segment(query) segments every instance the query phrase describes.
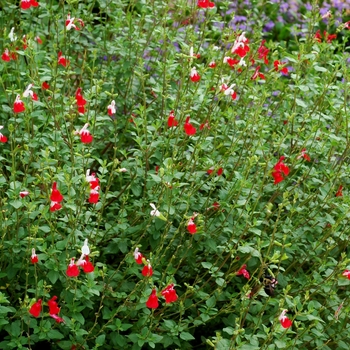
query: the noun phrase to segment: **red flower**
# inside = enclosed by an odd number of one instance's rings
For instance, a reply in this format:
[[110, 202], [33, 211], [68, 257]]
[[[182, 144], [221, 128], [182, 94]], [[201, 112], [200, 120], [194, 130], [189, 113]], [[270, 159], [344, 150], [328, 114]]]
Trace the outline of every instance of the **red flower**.
[[211, 61], [208, 66], [210, 67], [208, 68], [215, 68], [216, 66], [216, 65], [215, 61]]
[[231, 58], [231, 57], [226, 56], [223, 61], [224, 63], [228, 63], [231, 67], [233, 67], [240, 62], [239, 60]]
[[90, 190], [89, 203], [95, 204], [98, 203], [99, 197], [99, 192], [96, 190], [92, 190], [94, 189]]
[[[274, 184], [277, 184], [285, 179], [284, 178], [285, 175], [286, 177], [289, 173], [289, 167], [283, 163], [283, 161], [285, 158], [286, 157], [282, 156], [274, 167], [274, 169], [272, 173], [272, 175], [274, 178]], [[284, 176], [282, 175], [284, 174]]]
[[96, 176], [95, 173], [92, 173], [90, 176], [90, 169], [88, 169], [86, 173], [86, 178], [87, 182], [89, 182], [91, 190], [92, 189], [99, 190], [100, 186], [99, 185], [99, 180]]
[[150, 308], [156, 309], [159, 305], [158, 298], [156, 294], [156, 289], [154, 288], [151, 293], [151, 294], [148, 299], [146, 303], [146, 305], [149, 309]]
[[29, 195], [29, 191], [21, 191], [19, 194], [21, 198], [23, 198]]
[[50, 211], [53, 212], [61, 209], [62, 207], [62, 206], [59, 202], [51, 201], [50, 207]]
[[174, 284], [172, 283], [171, 282], [161, 293], [162, 295], [165, 299], [166, 303], [168, 303], [175, 302], [178, 298], [178, 297], [174, 288]]
[[8, 51], [7, 47], [2, 55], [2, 59], [3, 61], [7, 61], [7, 62], [11, 60], [10, 54], [9, 53], [9, 49]]
[[342, 197], [343, 196], [342, 189], [343, 191], [343, 187], [341, 184], [338, 189], [338, 191], [337, 191], [335, 196], [338, 197]]
[[147, 265], [144, 266], [142, 270], [142, 275], [146, 277], [151, 277], [153, 274], [153, 270], [151, 265], [148, 259], [147, 261]]
[[[281, 62], [277, 60], [274, 61], [274, 66], [276, 71], [279, 71], [279, 64], [280, 65], [281, 65], [285, 64], [285, 62]], [[283, 67], [280, 71], [281, 73], [286, 74], [288, 74], [288, 69], [287, 67]]]
[[55, 314], [50, 314], [50, 317], [54, 318], [58, 324], [59, 323], [64, 322], [64, 320], [62, 318]]
[[115, 114], [116, 112], [115, 102], [113, 99], [110, 105], [109, 104], [107, 108], [108, 112], [108, 115], [111, 116]]
[[264, 59], [264, 63], [267, 64], [268, 64], [268, 61], [267, 56], [269, 52], [269, 49], [264, 46], [264, 44], [266, 41], [267, 40], [263, 40], [259, 48], [258, 49], [258, 55], [259, 59]]
[[62, 57], [62, 53], [61, 50], [58, 54], [58, 64], [64, 66], [62, 67], [67, 67], [68, 63], [69, 65], [69, 60], [67, 60], [63, 55]]
[[[6, 143], [8, 140], [8, 138], [1, 133], [0, 134], [0, 143]], [[3, 129], [3, 126], [0, 125], [0, 130]]]
[[42, 44], [43, 43], [42, 39], [38, 36], [37, 36], [33, 39], [36, 40], [38, 44]]
[[168, 120], [168, 125], [169, 129], [171, 127], [176, 127], [178, 125], [178, 121], [176, 120], [174, 115], [174, 111], [172, 110], [169, 115]]
[[190, 119], [189, 115], [186, 119], [184, 126], [185, 133], [190, 136], [195, 134], [196, 133], [196, 129], [192, 124], [191, 125], [189, 121]]
[[59, 202], [63, 201], [63, 197], [59, 190], [57, 188], [57, 184], [55, 181], [52, 186], [52, 190], [50, 198], [51, 201], [55, 202]]
[[29, 313], [33, 316], [37, 318], [40, 314], [42, 309], [42, 301], [40, 298], [38, 301], [33, 304], [29, 310]]
[[25, 111], [25, 107], [23, 102], [24, 101], [20, 100], [20, 95], [17, 95], [15, 100], [13, 109], [14, 113], [20, 113]]
[[[76, 30], [79, 30], [82, 29], [74, 24], [75, 19], [74, 17], [72, 18], [71, 19], [70, 14], [68, 14], [65, 22], [66, 30], [69, 30], [73, 28]], [[82, 19], [78, 18], [75, 20], [78, 21], [82, 27], [84, 27], [84, 23]]]
[[330, 34], [325, 30], [324, 29], [323, 36], [322, 38], [321, 34], [319, 29], [315, 34], [314, 37], [317, 42], [322, 42], [322, 39], [326, 40], [327, 43], [331, 43], [332, 41], [332, 40], [336, 39], [337, 35], [335, 34]]
[[32, 90], [31, 90], [33, 86], [33, 84], [29, 84], [25, 91], [24, 90], [23, 97], [27, 97], [31, 96], [32, 100], [33, 100], [37, 101], [38, 99], [37, 93], [36, 95]]
[[249, 280], [250, 279], [250, 275], [246, 268], [248, 266], [245, 264], [238, 270], [240, 271], [236, 272], [236, 274], [237, 276], [242, 275], [247, 279]]
[[257, 78], [258, 77], [262, 79], [266, 79], [265, 78], [264, 74], [260, 73], [260, 68], [262, 67], [258, 66], [257, 66], [253, 75], [251, 78], [251, 80], [256, 80]]
[[215, 7], [215, 4], [212, 2], [208, 0], [198, 0], [197, 5], [198, 7], [203, 8], [211, 8]]
[[306, 150], [307, 149], [303, 148], [300, 155], [296, 158], [299, 159], [303, 158], [308, 161], [312, 161], [311, 160], [308, 154], [306, 154]]
[[92, 263], [89, 260], [89, 256], [87, 255], [85, 255], [85, 259], [82, 265], [83, 271], [86, 273], [90, 273], [94, 271], [94, 267]]
[[35, 248], [32, 248], [31, 263], [35, 264], [38, 263], [38, 257], [35, 252]]
[[292, 326], [292, 321], [286, 316], [285, 315], [287, 311], [286, 309], [284, 310], [283, 310], [279, 317], [280, 322], [283, 328], [288, 328]]
[[346, 277], [350, 280], [350, 270], [346, 270], [341, 274]]
[[34, 0], [21, 0], [21, 9], [28, 9], [33, 6], [34, 7], [40, 6], [39, 5], [39, 3]]
[[75, 131], [75, 134], [79, 134], [81, 138], [81, 142], [84, 143], [91, 143], [93, 141], [93, 137], [87, 129], [89, 126], [89, 124], [87, 122], [80, 131]]
[[42, 84], [42, 89], [46, 90], [50, 88], [49, 84], [48, 83], [44, 81]]
[[68, 267], [66, 271], [67, 276], [70, 277], [76, 277], [78, 276], [80, 272], [78, 266], [74, 263], [74, 259], [76, 258], [72, 258]]
[[190, 78], [192, 82], [199, 82], [201, 78], [197, 71], [195, 67], [194, 66], [191, 70], [190, 74]]
[[133, 254], [134, 256], [134, 258], [137, 264], [142, 264], [143, 260], [142, 262], [143, 255], [140, 253], [138, 248], [136, 248]]
[[58, 314], [60, 311], [60, 307], [59, 309], [58, 305], [56, 301], [57, 300], [57, 296], [53, 296], [48, 302], [49, 312], [50, 315], [54, 314]]
[[189, 232], [189, 233], [193, 235], [194, 234], [197, 232], [197, 228], [195, 223], [194, 222], [192, 217], [188, 222], [187, 227], [187, 228]]
[[82, 88], [78, 88], [75, 95], [76, 99], [76, 103], [78, 107], [78, 112], [83, 114], [84, 112], [85, 114], [85, 108], [84, 106], [86, 105], [87, 101], [83, 98], [82, 93]]

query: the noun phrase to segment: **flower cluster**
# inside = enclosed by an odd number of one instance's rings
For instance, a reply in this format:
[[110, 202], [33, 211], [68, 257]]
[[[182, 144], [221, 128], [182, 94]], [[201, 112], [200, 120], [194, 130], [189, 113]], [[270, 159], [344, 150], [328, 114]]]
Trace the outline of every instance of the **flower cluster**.
[[274, 184], [277, 184], [284, 180], [284, 176], [287, 176], [289, 173], [289, 167], [283, 163], [283, 160], [286, 158], [283, 156], [281, 156], [279, 160], [275, 166], [274, 167], [274, 171], [273, 169], [272, 175], [274, 178]]
[[133, 254], [134, 256], [134, 258], [137, 264], [144, 264], [144, 266], [141, 272], [143, 276], [147, 277], [151, 277], [153, 274], [153, 269], [151, 265], [150, 260], [145, 258], [139, 251], [139, 248], [136, 248]]
[[50, 199], [51, 200], [50, 211], [53, 212], [61, 209], [62, 207], [61, 202], [63, 201], [63, 197], [59, 190], [57, 188], [57, 184], [55, 181], [52, 186], [52, 189]]
[[[58, 323], [65, 322], [62, 318], [58, 316], [59, 311], [60, 313], [60, 307], [59, 309], [57, 301], [57, 296], [53, 296], [47, 303], [47, 304], [49, 308], [49, 315]], [[29, 312], [32, 316], [36, 318], [40, 316], [42, 309], [42, 299], [40, 299], [37, 301], [30, 307]]]
[[[170, 283], [164, 290], [162, 290], [161, 294], [165, 299], [166, 304], [168, 304], [177, 301], [178, 297], [174, 288], [174, 283]], [[156, 288], [153, 288], [151, 294], [148, 299], [145, 305], [149, 308], [154, 309], [158, 308], [159, 304]]]

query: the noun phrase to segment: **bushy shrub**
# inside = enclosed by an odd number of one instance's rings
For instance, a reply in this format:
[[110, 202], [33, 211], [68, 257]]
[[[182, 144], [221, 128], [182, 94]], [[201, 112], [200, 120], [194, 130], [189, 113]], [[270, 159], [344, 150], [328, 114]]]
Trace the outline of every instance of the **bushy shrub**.
[[105, 1], [23, 1], [19, 4], [8, 4], [1, 9], [1, 89], [0, 184], [1, 216], [0, 349], [97, 349], [189, 349], [193, 348], [238, 349], [347, 349], [350, 270], [347, 227], [349, 222], [348, 178], [349, 174], [348, 70], [346, 53], [347, 23], [331, 23], [320, 30], [321, 15], [316, 5], [304, 14], [307, 26], [302, 37], [293, 41], [293, 45], [264, 39], [263, 30], [265, 24], [254, 7], [246, 14], [257, 21], [252, 31], [232, 30], [228, 20], [230, 2]]

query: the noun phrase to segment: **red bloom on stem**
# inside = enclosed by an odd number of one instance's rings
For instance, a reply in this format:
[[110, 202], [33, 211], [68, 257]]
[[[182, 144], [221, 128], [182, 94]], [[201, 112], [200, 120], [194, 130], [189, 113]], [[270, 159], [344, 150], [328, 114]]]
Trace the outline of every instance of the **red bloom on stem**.
[[7, 47], [2, 55], [2, 59], [3, 61], [7, 61], [7, 62], [11, 60], [10, 54], [9, 53], [9, 49], [8, 51]]
[[82, 93], [82, 88], [78, 88], [75, 95], [76, 99], [76, 103], [78, 107], [78, 112], [83, 114], [84, 112], [85, 114], [85, 108], [84, 106], [86, 105], [87, 101], [83, 98]]
[[49, 84], [48, 83], [44, 81], [42, 84], [42, 89], [46, 90], [50, 88]]
[[280, 315], [279, 318], [281, 324], [283, 328], [288, 328], [292, 326], [292, 321], [286, 316], [284, 315], [286, 314], [288, 310], [284, 309]]
[[32, 248], [31, 263], [34, 264], [38, 263], [38, 257], [35, 252], [35, 248]]
[[[9, 139], [0, 132], [0, 143], [6, 143], [8, 140]], [[0, 130], [4, 128], [2, 127], [4, 126], [0, 125]]]
[[195, 67], [194, 66], [191, 70], [190, 74], [190, 78], [192, 82], [199, 82], [201, 78], [197, 71]]
[[151, 294], [148, 299], [146, 303], [146, 305], [149, 309], [150, 308], [156, 309], [159, 305], [158, 298], [156, 293], [156, 289], [154, 288], [151, 293]]
[[197, 6], [201, 8], [211, 8], [215, 7], [215, 6], [214, 2], [212, 2], [208, 0], [198, 0], [197, 2]]
[[50, 198], [50, 200], [55, 202], [59, 202], [63, 201], [63, 197], [59, 190], [57, 188], [57, 184], [55, 181], [52, 186], [52, 190]]
[[151, 277], [153, 274], [153, 270], [151, 265], [148, 259], [147, 261], [147, 265], [144, 266], [142, 270], [142, 275], [146, 277]]
[[261, 67], [259, 66], [257, 66], [253, 75], [251, 78], [251, 80], [255, 80], [259, 77], [260, 79], [264, 79], [265, 81], [265, 77], [264, 74], [261, 73], [260, 70]]
[[197, 228], [196, 225], [193, 220], [195, 218], [190, 218], [190, 220], [189, 220], [187, 225], [187, 229], [189, 232], [189, 233], [193, 235], [194, 234], [197, 232]]
[[296, 158], [299, 159], [303, 158], [308, 161], [311, 161], [311, 159], [307, 153], [306, 152], [306, 148], [303, 148], [300, 155]]
[[42, 39], [38, 36], [37, 35], [34, 39], [34, 41], [35, 39], [38, 44], [42, 44], [43, 43]]
[[14, 103], [13, 109], [14, 113], [20, 113], [25, 111], [25, 107], [23, 102], [20, 98], [20, 95], [18, 95], [17, 94], [16, 99]]
[[33, 100], [37, 101], [38, 99], [38, 98], [37, 94], [32, 91], [33, 84], [29, 84], [25, 91], [24, 90], [23, 97], [27, 97], [31, 96], [32, 100]]
[[[79, 30], [82, 29], [74, 24], [75, 20], [75, 17], [71, 18], [69, 13], [65, 22], [66, 30], [69, 30], [73, 28], [76, 30]], [[84, 27], [84, 23], [82, 19], [78, 18], [76, 20], [82, 27]]]
[[341, 274], [346, 277], [350, 280], [350, 270], [346, 270]]
[[[274, 66], [276, 71], [279, 71], [279, 65], [281, 65], [285, 64], [285, 62], [281, 62], [277, 60], [274, 61]], [[280, 69], [280, 72], [284, 74], [288, 74], [288, 68], [286, 67], [282, 67], [284, 68]]]
[[208, 66], [210, 67], [208, 68], [215, 68], [216, 66], [216, 62], [215, 61], [211, 61]]
[[338, 191], [337, 191], [335, 196], [338, 197], [342, 197], [343, 196], [342, 189], [343, 191], [343, 187], [341, 184], [338, 189]]
[[50, 316], [52, 314], [58, 314], [60, 312], [60, 308], [58, 306], [57, 301], [56, 303], [57, 297], [58, 296], [53, 296], [48, 302], [49, 312]]
[[224, 57], [223, 63], [227, 63], [228, 64], [232, 67], [233, 67], [240, 62], [239, 60], [231, 58], [232, 57], [225, 56], [227, 57]]
[[21, 198], [23, 198], [29, 195], [29, 191], [21, 191], [19, 194]]
[[169, 129], [171, 127], [176, 127], [178, 125], [178, 121], [175, 118], [174, 111], [172, 110], [169, 115], [168, 120], [168, 125]]
[[80, 131], [76, 131], [75, 134], [79, 134], [81, 138], [81, 142], [84, 143], [91, 143], [93, 141], [93, 137], [87, 129], [89, 126], [89, 124], [87, 122]]
[[33, 304], [29, 310], [29, 313], [33, 316], [37, 318], [40, 314], [42, 309], [42, 301], [40, 298], [38, 301]]
[[134, 258], [137, 264], [142, 264], [143, 260], [142, 262], [143, 255], [140, 253], [138, 248], [136, 248], [133, 254], [134, 256]]
[[95, 173], [92, 173], [90, 176], [90, 169], [88, 169], [86, 173], [86, 181], [89, 182], [91, 190], [92, 189], [99, 190], [99, 179], [97, 178]]
[[64, 320], [56, 314], [50, 314], [50, 317], [54, 318], [57, 323], [61, 323], [65, 321]]
[[62, 206], [59, 202], [51, 201], [50, 207], [50, 211], [53, 212], [61, 209], [62, 207]]
[[93, 190], [90, 190], [89, 203], [95, 204], [98, 203], [99, 199], [99, 192], [97, 190], [91, 189]]
[[161, 294], [165, 299], [166, 303], [168, 303], [175, 302], [178, 298], [178, 297], [174, 288], [174, 284], [172, 283], [171, 282], [161, 293]]
[[238, 270], [240, 271], [236, 272], [236, 274], [237, 276], [242, 275], [247, 279], [249, 280], [250, 279], [250, 275], [246, 268], [248, 266], [245, 264]]
[[[274, 178], [274, 184], [277, 184], [285, 179], [284, 178], [285, 175], [286, 177], [289, 173], [289, 167], [283, 163], [283, 161], [285, 158], [286, 157], [282, 156], [274, 167], [274, 169], [272, 173], [272, 175]], [[284, 174], [284, 176], [282, 175]]]
[[62, 57], [62, 53], [61, 50], [58, 54], [58, 64], [64, 66], [62, 67], [67, 67], [68, 63], [69, 65], [69, 60], [67, 60], [63, 55]]
[[186, 119], [184, 126], [185, 133], [190, 136], [195, 134], [196, 133], [196, 129], [192, 124], [191, 125], [189, 121], [190, 119], [189, 115]]
[[76, 277], [78, 276], [80, 272], [78, 266], [75, 264], [74, 259], [76, 258], [72, 258], [68, 267], [66, 271], [67, 276], [70, 277]]
[[266, 41], [267, 40], [263, 40], [259, 48], [258, 49], [258, 55], [259, 59], [264, 59], [264, 63], [267, 64], [268, 64], [268, 61], [267, 56], [269, 52], [269, 49], [264, 46], [264, 45]]
[[92, 263], [89, 260], [89, 256], [87, 255], [85, 255], [85, 259], [81, 265], [83, 269], [84, 272], [86, 273], [90, 273], [94, 271], [94, 267]]

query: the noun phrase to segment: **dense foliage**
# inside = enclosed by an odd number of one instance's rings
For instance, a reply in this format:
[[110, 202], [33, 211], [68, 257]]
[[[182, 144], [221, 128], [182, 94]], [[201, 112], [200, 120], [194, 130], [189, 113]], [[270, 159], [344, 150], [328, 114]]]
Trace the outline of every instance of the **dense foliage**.
[[350, 217], [349, 186], [349, 142], [348, 99], [349, 75], [347, 41], [349, 34], [345, 1], [319, 4], [290, 1], [289, 7], [278, 1], [124, 1], [45, 1], [21, 0], [20, 4], [1, 4], [0, 117], [0, 220], [1, 226], [0, 349], [98, 349], [264, 349], [347, 349], [348, 330], [347, 313], [350, 309], [350, 258], [347, 229]]

